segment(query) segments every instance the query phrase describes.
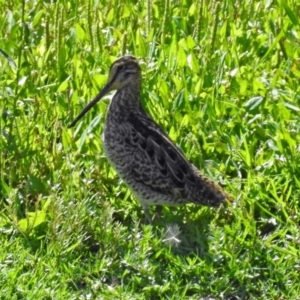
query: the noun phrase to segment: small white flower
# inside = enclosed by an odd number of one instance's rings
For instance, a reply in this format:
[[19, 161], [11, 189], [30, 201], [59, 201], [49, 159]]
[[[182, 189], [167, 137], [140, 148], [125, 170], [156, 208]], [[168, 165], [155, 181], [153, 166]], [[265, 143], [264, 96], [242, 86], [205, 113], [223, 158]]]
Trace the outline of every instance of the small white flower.
[[178, 246], [181, 241], [178, 237], [179, 236], [181, 232], [179, 226], [176, 224], [168, 224], [166, 228], [165, 239], [164, 237], [163, 242], [172, 246]]

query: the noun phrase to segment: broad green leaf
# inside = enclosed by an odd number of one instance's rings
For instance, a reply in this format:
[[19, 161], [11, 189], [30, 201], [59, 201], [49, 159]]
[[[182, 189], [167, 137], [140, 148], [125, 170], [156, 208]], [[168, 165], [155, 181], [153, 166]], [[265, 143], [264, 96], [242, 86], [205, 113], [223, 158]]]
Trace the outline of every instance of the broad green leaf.
[[62, 92], [66, 90], [67, 90], [67, 89], [69, 85], [68, 80], [69, 82], [68, 78], [67, 80], [63, 81], [59, 86], [57, 90], [58, 92]]
[[110, 12], [108, 13], [106, 18], [106, 22], [109, 24], [113, 21], [114, 17], [114, 8], [112, 8], [108, 11]]
[[283, 105], [290, 109], [294, 111], [299, 112], [300, 110], [300, 108], [299, 107], [287, 102], [282, 103], [285, 104]]
[[83, 41], [86, 37], [86, 34], [82, 27], [77, 23], [75, 26], [76, 30], [76, 36], [79, 41]]
[[183, 67], [186, 66], [187, 60], [185, 52], [181, 47], [179, 47], [177, 55], [177, 60], [179, 67]]
[[189, 54], [187, 58], [188, 64], [190, 68], [191, 68], [193, 72], [198, 73], [200, 69], [199, 70], [199, 66], [198, 61], [193, 52]]
[[19, 86], [24, 86], [27, 80], [27, 76], [23, 76], [22, 79], [21, 77], [18, 83]]
[[186, 40], [186, 42], [188, 49], [193, 49], [196, 45], [196, 43], [193, 38], [189, 35]]
[[0, 55], [6, 58], [10, 66], [10, 67], [15, 68], [16, 68], [16, 65], [14, 61], [11, 56], [8, 55], [4, 50], [0, 48]]
[[37, 12], [34, 17], [32, 22], [33, 26], [36, 26], [40, 24], [41, 19], [44, 15], [44, 10], [41, 10]]
[[288, 5], [286, 1], [287, 0], [281, 0], [281, 2], [283, 5], [286, 13], [294, 25], [299, 25], [299, 19], [298, 21], [299, 15], [297, 18], [293, 11]]
[[250, 110], [252, 110], [259, 106], [263, 101], [264, 99], [265, 98], [261, 96], [258, 96], [254, 97], [248, 100], [244, 105], [246, 107]]
[[142, 36], [140, 31], [138, 28], [136, 35], [136, 43], [138, 46], [139, 55], [142, 57], [145, 57], [146, 55], [146, 48], [143, 36]]

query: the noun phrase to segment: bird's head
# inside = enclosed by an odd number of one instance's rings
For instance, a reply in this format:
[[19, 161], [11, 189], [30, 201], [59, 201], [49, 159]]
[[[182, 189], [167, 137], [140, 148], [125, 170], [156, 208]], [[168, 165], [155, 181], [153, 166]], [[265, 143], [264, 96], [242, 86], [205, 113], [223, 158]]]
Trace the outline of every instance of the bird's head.
[[141, 69], [135, 57], [131, 56], [124, 56], [113, 63], [110, 68], [108, 81], [106, 85], [107, 86], [109, 86], [110, 90], [118, 90], [122, 88], [130, 83], [134, 82], [135, 83], [140, 80], [141, 74]]
[[73, 121], [68, 127], [73, 127], [89, 110], [107, 94], [111, 91], [115, 90], [119, 90], [128, 85], [133, 83], [133, 84], [140, 87], [141, 75], [141, 69], [138, 62], [135, 57], [131, 56], [124, 56], [119, 59], [112, 64], [110, 68], [108, 80], [105, 86], [101, 90], [97, 96], [89, 103], [86, 106], [81, 112]]

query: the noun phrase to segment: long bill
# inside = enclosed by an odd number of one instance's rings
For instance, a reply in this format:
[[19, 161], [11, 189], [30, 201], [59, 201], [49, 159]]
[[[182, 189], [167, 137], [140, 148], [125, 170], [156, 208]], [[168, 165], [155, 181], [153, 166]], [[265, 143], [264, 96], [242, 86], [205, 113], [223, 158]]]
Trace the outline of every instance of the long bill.
[[111, 89], [111, 84], [109, 83], [107, 83], [93, 100], [87, 104], [77, 117], [76, 117], [68, 127], [69, 128], [74, 127], [79, 120], [97, 103], [109, 92], [113, 89]]

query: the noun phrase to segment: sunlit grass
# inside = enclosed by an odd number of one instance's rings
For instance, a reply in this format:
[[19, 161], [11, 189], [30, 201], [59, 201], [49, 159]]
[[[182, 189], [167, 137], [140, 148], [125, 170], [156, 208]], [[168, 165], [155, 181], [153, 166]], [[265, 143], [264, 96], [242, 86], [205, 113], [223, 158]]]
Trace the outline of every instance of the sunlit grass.
[[[299, 273], [299, 223], [300, 105], [299, 22], [297, 16], [300, 6], [291, 1], [275, 2], [269, 1], [251, 2], [155, 1], [149, 2], [92, 1], [62, 2], [24, 1], [20, 3], [1, 3], [0, 74], [1, 151], [0, 256], [0, 299], [204, 299], [209, 296], [214, 299], [298, 299], [300, 294]], [[145, 225], [143, 211], [108, 163], [104, 155], [101, 138], [108, 100], [104, 100], [73, 129], [66, 128], [71, 120], [105, 83], [110, 64], [124, 53], [139, 57], [143, 71], [143, 106], [181, 148], [189, 159], [207, 175], [222, 185], [236, 200], [231, 206], [217, 210], [191, 205], [183, 207], [164, 208], [151, 225]]]

